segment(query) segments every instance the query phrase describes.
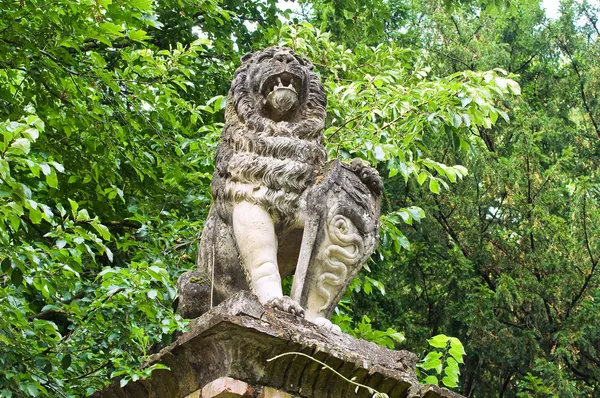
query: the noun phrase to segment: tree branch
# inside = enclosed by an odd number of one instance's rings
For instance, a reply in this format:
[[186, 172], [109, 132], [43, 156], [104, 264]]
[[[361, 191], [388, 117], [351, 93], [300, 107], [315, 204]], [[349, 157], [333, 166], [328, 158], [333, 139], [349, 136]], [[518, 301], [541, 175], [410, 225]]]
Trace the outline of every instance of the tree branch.
[[539, 52], [533, 54], [529, 59], [521, 64], [516, 70], [510, 72], [513, 73], [517, 73], [524, 69], [526, 67], [534, 60], [537, 55], [539, 55]]
[[583, 201], [583, 224], [585, 244], [592, 266], [591, 270], [585, 278], [584, 283], [579, 292], [573, 298], [570, 304], [566, 314], [565, 319], [569, 317], [571, 311], [577, 303], [581, 298], [586, 290], [594, 274], [597, 267], [598, 263], [597, 259], [594, 259], [590, 246], [587, 228], [587, 222], [586, 220], [587, 216], [586, 209], [586, 195], [584, 192]]
[[[46, 310], [28, 317], [29, 322], [35, 319], [40, 319], [44, 320], [51, 319], [53, 315], [60, 313], [64, 313], [62, 311], [50, 310]], [[86, 291], [80, 291], [67, 300], [62, 301], [58, 304], [69, 304], [72, 302], [85, 296]]]
[[67, 379], [64, 381], [69, 382], [75, 380], [81, 379], [89, 376], [108, 366], [111, 362], [110, 360], [100, 366], [86, 373], [79, 376]]
[[590, 118], [596, 132], [599, 139], [600, 137], [600, 126], [594, 117], [590, 106], [588, 102], [585, 90], [584, 80], [577, 65], [577, 62], [574, 58], [567, 46], [564, 42], [557, 38], [559, 45], [564, 51], [567, 55], [571, 62], [571, 65], [575, 72], [578, 78], [580, 94], [585, 108], [587, 113]]
[[[464, 258], [470, 259], [470, 254], [463, 246], [458, 236], [448, 221], [444, 216], [441, 210], [436, 211], [438, 212], [432, 212], [433, 216], [438, 222], [442, 227], [452, 238], [463, 254]], [[488, 274], [481, 268], [480, 264], [476, 263], [479, 274], [486, 283], [491, 290], [493, 291], [497, 290], [495, 284]], [[435, 201], [439, 209], [442, 207], [436, 197]]]

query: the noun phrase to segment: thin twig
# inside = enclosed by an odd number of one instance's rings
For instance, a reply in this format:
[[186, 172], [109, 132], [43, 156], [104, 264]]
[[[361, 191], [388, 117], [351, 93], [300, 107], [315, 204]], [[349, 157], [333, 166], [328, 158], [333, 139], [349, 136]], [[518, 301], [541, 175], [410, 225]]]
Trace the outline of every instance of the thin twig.
[[358, 115], [346, 121], [331, 134], [328, 138], [329, 140], [338, 133], [347, 125], [353, 121], [361, 117], [363, 115]]
[[103, 369], [109, 365], [110, 363], [111, 365], [111, 361], [108, 361], [96, 368], [81, 375], [71, 378], [64, 380], [67, 381], [67, 382], [84, 378], [89, 376]]
[[266, 361], [269, 362], [278, 359], [284, 356], [293, 355], [300, 355], [320, 364], [324, 367], [330, 370], [341, 378], [347, 382], [357, 386], [357, 387], [361, 387], [367, 389], [371, 394], [376, 393], [378, 397], [383, 398], [388, 398], [388, 395], [380, 392], [371, 387], [361, 384], [347, 378], [338, 372], [328, 365], [306, 354], [298, 352], [288, 352], [276, 356], [269, 359]]
[[375, 132], [376, 133], [378, 133], [386, 129], [404, 117], [404, 114], [400, 114], [400, 115], [380, 128], [380, 129]]

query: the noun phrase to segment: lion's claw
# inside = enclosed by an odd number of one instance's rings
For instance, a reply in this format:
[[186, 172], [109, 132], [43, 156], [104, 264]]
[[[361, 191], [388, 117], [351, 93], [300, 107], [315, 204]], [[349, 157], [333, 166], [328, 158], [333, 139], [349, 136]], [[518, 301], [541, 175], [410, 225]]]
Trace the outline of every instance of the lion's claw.
[[318, 326], [335, 334], [338, 335], [342, 334], [341, 328], [337, 325], [334, 324], [329, 320], [323, 317], [319, 317], [315, 318], [314, 323]]
[[294, 300], [287, 296], [282, 296], [284, 297], [279, 297], [271, 299], [270, 301], [266, 303], [266, 306], [286, 312], [303, 318], [305, 315], [305, 310]]
[[367, 187], [375, 194], [379, 196], [383, 191], [383, 183], [379, 174], [377, 170], [373, 168], [366, 162], [358, 158], [354, 158], [350, 165], [352, 170]]

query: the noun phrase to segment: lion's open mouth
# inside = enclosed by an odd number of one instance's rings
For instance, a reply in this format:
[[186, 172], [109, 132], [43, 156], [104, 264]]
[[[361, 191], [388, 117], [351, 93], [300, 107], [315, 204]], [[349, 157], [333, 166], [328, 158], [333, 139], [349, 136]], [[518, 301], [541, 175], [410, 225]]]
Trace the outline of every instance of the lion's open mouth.
[[302, 86], [302, 82], [300, 78], [292, 73], [286, 72], [282, 72], [282, 73], [269, 76], [265, 81], [261, 90], [262, 94], [266, 97], [271, 93], [277, 89], [281, 89], [290, 90], [297, 94], [301, 91]]

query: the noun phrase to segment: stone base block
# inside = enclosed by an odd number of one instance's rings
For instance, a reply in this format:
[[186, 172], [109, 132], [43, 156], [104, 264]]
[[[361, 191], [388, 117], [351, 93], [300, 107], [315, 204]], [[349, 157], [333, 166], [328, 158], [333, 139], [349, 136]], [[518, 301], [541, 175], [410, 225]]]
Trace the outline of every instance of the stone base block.
[[[355, 387], [310, 358], [323, 362], [347, 378], [368, 386], [393, 398], [434, 398], [438, 397], [459, 398], [458, 394], [432, 386], [423, 386], [418, 383], [415, 371], [417, 357], [410, 352], [389, 350], [372, 343], [360, 340], [345, 334], [337, 335], [318, 327], [312, 323], [289, 314], [263, 307], [254, 295], [242, 291], [190, 323], [189, 332], [183, 334], [175, 342], [150, 358], [145, 366], [160, 362], [170, 369], [154, 371], [150, 379], [131, 383], [121, 388], [117, 379], [106, 389], [93, 395], [99, 398], [204, 398], [227, 397], [282, 398], [372, 398], [365, 388], [355, 393]], [[294, 352], [307, 355], [280, 355]]]

